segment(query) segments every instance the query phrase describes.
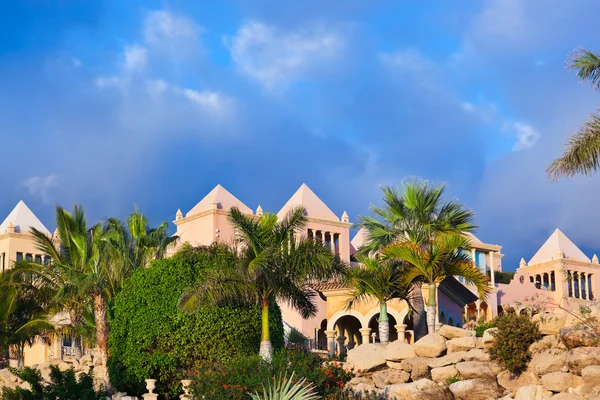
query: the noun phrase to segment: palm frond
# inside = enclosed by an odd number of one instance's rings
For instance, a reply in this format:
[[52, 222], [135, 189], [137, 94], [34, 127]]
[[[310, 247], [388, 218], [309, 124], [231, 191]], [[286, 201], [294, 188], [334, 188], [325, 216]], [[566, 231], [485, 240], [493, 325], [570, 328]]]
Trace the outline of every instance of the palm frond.
[[577, 71], [578, 78], [582, 81], [589, 81], [594, 89], [600, 89], [600, 56], [593, 52], [588, 50], [580, 50], [570, 61], [569, 68]]

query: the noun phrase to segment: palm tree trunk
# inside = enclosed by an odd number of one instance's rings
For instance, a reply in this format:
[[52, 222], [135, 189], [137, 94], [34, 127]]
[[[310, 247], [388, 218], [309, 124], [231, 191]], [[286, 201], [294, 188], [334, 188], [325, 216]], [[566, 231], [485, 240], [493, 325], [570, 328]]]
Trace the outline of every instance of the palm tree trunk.
[[437, 286], [434, 284], [429, 284], [429, 293], [427, 305], [427, 321], [428, 333], [435, 333], [436, 309], [437, 304], [436, 300], [436, 296]]
[[24, 346], [23, 344], [19, 344], [18, 346], [17, 344], [17, 362], [18, 368], [24, 367]]
[[97, 346], [103, 358], [103, 362], [106, 362], [107, 358], [107, 348], [108, 332], [106, 312], [106, 304], [104, 298], [101, 294], [94, 294], [94, 313], [96, 328], [96, 336]]
[[262, 309], [262, 330], [260, 348], [260, 355], [264, 360], [269, 361], [272, 359], [272, 345], [270, 340], [269, 325], [269, 303], [268, 299], [263, 299], [261, 303]]
[[415, 284], [413, 291], [414, 295], [412, 297], [411, 304], [413, 308], [413, 320], [414, 342], [425, 336], [428, 332], [426, 315], [425, 310], [425, 306], [422, 295], [421, 284]]
[[379, 331], [380, 343], [385, 344], [389, 343], [389, 318], [387, 312], [387, 305], [385, 301], [380, 304], [380, 314], [378, 324], [379, 322]]

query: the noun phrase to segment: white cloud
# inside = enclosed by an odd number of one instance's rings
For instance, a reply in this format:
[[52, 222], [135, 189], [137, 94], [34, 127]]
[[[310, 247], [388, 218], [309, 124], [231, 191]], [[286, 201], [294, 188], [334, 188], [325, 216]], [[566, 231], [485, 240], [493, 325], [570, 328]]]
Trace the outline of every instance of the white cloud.
[[494, 121], [498, 116], [498, 111], [496, 103], [485, 101], [481, 101], [476, 103], [467, 101], [463, 101], [459, 103], [459, 107], [467, 114], [471, 114], [479, 118], [482, 122], [486, 123], [490, 123]]
[[323, 28], [314, 28], [306, 30], [293, 32], [284, 32], [259, 22], [249, 22], [242, 26], [234, 37], [224, 39], [234, 61], [242, 73], [258, 81], [267, 89], [273, 91], [285, 86], [295, 80], [317, 75], [328, 62], [332, 62], [343, 52], [344, 42], [340, 34], [335, 31]]
[[512, 149], [513, 152], [517, 152], [523, 150], [531, 149], [537, 143], [541, 136], [541, 134], [529, 124], [521, 122], [514, 122], [510, 123], [506, 122], [504, 128], [504, 130], [513, 134], [517, 137], [517, 141]]
[[25, 179], [22, 183], [28, 190], [31, 195], [37, 196], [41, 198], [44, 203], [50, 203], [50, 195], [53, 190], [61, 185], [64, 180], [63, 176], [56, 174], [51, 174], [45, 177], [35, 176]]
[[193, 40], [202, 32], [202, 28], [191, 19], [181, 15], [176, 15], [164, 10], [156, 10], [148, 13], [144, 26], [144, 37], [146, 42], [156, 44], [164, 41]]
[[137, 45], [127, 46], [126, 45], [124, 53], [124, 66], [126, 70], [133, 71], [138, 71], [144, 69], [147, 61], [147, 51], [144, 47]]
[[126, 92], [129, 84], [128, 80], [120, 76], [107, 76], [103, 77], [97, 77], [94, 82], [97, 87], [101, 90], [111, 88], [117, 89], [123, 92]]

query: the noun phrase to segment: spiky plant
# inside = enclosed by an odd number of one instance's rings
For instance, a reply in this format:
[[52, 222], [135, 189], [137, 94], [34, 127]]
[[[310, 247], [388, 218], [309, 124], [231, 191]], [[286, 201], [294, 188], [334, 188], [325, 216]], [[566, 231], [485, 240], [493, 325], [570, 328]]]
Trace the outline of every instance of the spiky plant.
[[313, 384], [307, 384], [305, 378], [302, 378], [294, 383], [293, 379], [295, 374], [294, 371], [289, 379], [287, 377], [287, 373], [283, 376], [279, 375], [278, 379], [275, 379], [265, 387], [265, 385], [262, 386], [263, 390], [262, 395], [256, 392], [250, 395], [253, 400], [316, 400], [320, 397], [315, 393]]

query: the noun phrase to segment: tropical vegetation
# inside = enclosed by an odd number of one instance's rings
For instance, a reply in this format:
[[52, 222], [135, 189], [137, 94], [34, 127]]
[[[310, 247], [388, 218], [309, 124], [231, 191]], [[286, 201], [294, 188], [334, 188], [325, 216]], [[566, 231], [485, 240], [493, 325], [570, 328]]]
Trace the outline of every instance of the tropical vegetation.
[[[582, 125], [577, 133], [569, 138], [563, 150], [561, 157], [553, 161], [547, 169], [547, 175], [551, 180], [556, 181], [562, 177], [569, 178], [579, 174], [586, 175], [590, 175], [597, 170], [600, 165], [600, 114], [596, 113], [592, 113], [590, 119]], [[569, 61], [569, 68], [576, 71], [578, 79], [582, 82], [590, 84], [593, 89], [600, 90], [600, 56], [596, 53], [586, 49], [582, 49], [575, 54]]]
[[387, 302], [393, 299], [406, 300], [408, 304], [412, 303], [412, 292], [413, 286], [411, 282], [406, 282], [403, 278], [405, 271], [405, 264], [395, 259], [389, 259], [371, 258], [364, 256], [360, 256], [356, 259], [361, 265], [348, 268], [345, 275], [346, 282], [351, 289], [349, 295], [346, 306], [348, 310], [357, 305], [371, 302], [375, 298], [379, 304], [380, 310], [378, 327], [380, 342], [386, 344], [389, 340], [389, 319], [387, 311]]
[[262, 310], [262, 328], [260, 352], [263, 358], [270, 359], [272, 354], [269, 324], [269, 307], [278, 300], [288, 304], [299, 312], [304, 319], [314, 316], [317, 310], [314, 299], [317, 294], [312, 287], [315, 282], [326, 280], [343, 271], [343, 263], [320, 241], [314, 240], [300, 233], [307, 224], [306, 210], [301, 207], [293, 209], [280, 219], [276, 214], [265, 213], [258, 218], [244, 214], [234, 206], [230, 212], [229, 219], [236, 232], [235, 245], [240, 254], [239, 260], [224, 267], [212, 269], [206, 279], [183, 294], [180, 303], [181, 309], [192, 314], [203, 304], [239, 303], [241, 301], [260, 305]]

